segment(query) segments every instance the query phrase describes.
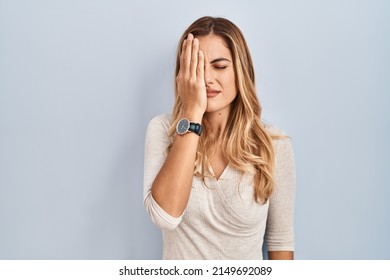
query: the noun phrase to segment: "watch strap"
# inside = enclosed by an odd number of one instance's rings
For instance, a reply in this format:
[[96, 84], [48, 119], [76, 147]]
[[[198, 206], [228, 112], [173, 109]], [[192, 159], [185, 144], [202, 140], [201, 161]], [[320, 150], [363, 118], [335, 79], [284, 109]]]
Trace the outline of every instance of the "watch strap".
[[188, 130], [192, 132], [193, 132], [199, 136], [201, 135], [203, 129], [202, 125], [198, 123], [190, 122], [190, 126]]

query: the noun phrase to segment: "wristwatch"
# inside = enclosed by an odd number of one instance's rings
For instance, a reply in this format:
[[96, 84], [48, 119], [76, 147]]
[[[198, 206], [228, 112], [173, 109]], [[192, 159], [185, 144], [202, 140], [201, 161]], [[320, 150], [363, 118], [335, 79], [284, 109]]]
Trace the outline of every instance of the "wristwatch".
[[183, 118], [181, 119], [180, 119], [176, 126], [176, 131], [179, 135], [183, 135], [188, 132], [193, 132], [199, 136], [201, 135], [202, 131], [203, 128], [201, 124], [189, 121], [187, 118]]

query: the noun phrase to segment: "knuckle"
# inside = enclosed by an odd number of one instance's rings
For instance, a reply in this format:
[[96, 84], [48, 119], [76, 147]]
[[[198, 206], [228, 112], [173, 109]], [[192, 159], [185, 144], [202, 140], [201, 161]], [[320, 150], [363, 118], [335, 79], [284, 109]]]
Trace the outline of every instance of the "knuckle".
[[198, 84], [198, 82], [196, 78], [192, 77], [191, 77], [189, 81], [189, 82], [192, 87], [196, 87]]

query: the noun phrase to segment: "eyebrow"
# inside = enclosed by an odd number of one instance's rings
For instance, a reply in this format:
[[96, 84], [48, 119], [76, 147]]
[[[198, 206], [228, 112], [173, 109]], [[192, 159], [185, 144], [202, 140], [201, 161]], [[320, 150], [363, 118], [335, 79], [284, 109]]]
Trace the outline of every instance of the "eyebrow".
[[210, 64], [212, 64], [216, 62], [222, 61], [226, 61], [231, 62], [229, 59], [222, 57], [218, 58], [217, 58], [211, 61]]

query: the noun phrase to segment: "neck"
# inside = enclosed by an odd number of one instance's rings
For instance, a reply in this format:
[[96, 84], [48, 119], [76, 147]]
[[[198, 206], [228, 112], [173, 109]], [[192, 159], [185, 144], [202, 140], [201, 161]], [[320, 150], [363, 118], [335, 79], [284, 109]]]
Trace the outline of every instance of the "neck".
[[213, 132], [215, 139], [220, 140], [221, 140], [224, 133], [225, 132], [228, 119], [230, 111], [230, 108], [226, 108], [228, 109], [218, 111], [216, 112], [206, 112], [204, 116], [208, 121], [212, 127]]

